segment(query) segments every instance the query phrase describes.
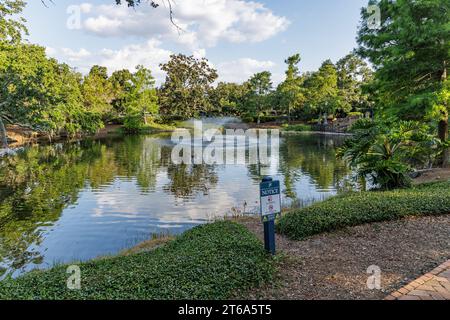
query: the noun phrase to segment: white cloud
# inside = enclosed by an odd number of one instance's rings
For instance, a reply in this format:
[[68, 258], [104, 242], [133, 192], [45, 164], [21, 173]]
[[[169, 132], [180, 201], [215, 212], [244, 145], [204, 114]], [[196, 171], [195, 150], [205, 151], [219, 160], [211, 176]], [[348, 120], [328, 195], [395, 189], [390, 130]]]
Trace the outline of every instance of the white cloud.
[[267, 71], [271, 71], [275, 67], [275, 63], [271, 61], [261, 61], [249, 58], [241, 58], [241, 59], [219, 63], [217, 67], [219, 75], [219, 81], [230, 82], [234, 82], [241, 83], [247, 80], [254, 74], [258, 72]]
[[206, 50], [204, 49], [197, 49], [199, 50], [195, 50], [192, 54], [195, 58], [199, 59], [204, 58], [206, 58]]
[[137, 9], [131, 9], [125, 6], [106, 5], [90, 6], [83, 4], [88, 8], [85, 13], [89, 13], [83, 24], [84, 31], [104, 37], [126, 37], [135, 36], [147, 38], [160, 38], [169, 39], [188, 46], [195, 51], [205, 47], [213, 47], [222, 39], [233, 43], [250, 42], [262, 42], [285, 30], [290, 23], [287, 18], [276, 15], [262, 4], [253, 1], [235, 0], [193, 0], [187, 1], [183, 0], [175, 2], [173, 9], [175, 17], [175, 22], [183, 31], [179, 31], [170, 21], [168, 17], [168, 9], [162, 5], [156, 9], [144, 4]]
[[69, 48], [62, 48], [61, 50], [62, 54], [66, 57], [69, 62], [77, 62], [85, 59], [91, 56], [91, 53], [87, 50], [83, 48], [79, 49], [81, 50], [76, 51]]
[[93, 5], [89, 3], [84, 3], [80, 5], [80, 9], [82, 13], [90, 13], [93, 7]]
[[99, 64], [106, 67], [112, 71], [124, 69], [134, 70], [137, 65], [143, 65], [151, 69], [155, 78], [159, 81], [164, 80], [164, 73], [159, 69], [159, 64], [167, 62], [171, 53], [170, 51], [163, 49], [159, 47], [160, 43], [159, 41], [152, 39], [143, 44], [128, 45], [118, 50], [102, 50]]
[[164, 80], [165, 74], [159, 69], [159, 64], [168, 61], [171, 52], [167, 50], [160, 48], [160, 41], [152, 39], [142, 44], [138, 44], [128, 45], [116, 50], [107, 49], [103, 49], [97, 52], [90, 52], [84, 49], [77, 51], [67, 48], [56, 49], [50, 47], [46, 48], [47, 54], [60, 60], [61, 61], [69, 63], [83, 73], [87, 74], [93, 65], [100, 65], [108, 68], [109, 73], [122, 69], [126, 69], [133, 71], [137, 65], [143, 65], [151, 70], [158, 83]]

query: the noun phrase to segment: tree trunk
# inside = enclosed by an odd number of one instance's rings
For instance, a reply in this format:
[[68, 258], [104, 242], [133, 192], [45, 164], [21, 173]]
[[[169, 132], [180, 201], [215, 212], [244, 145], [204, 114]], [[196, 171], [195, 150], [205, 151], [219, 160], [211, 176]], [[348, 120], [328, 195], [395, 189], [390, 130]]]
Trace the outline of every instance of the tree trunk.
[[143, 114], [143, 120], [145, 125], [148, 125], [147, 117], [147, 113], [145, 111]]
[[2, 148], [8, 148], [7, 135], [7, 133], [2, 119], [0, 116], [0, 137], [1, 141], [0, 141]]
[[[449, 135], [449, 131], [448, 116], [447, 114], [447, 118], [440, 121], [438, 126], [439, 138], [440, 140], [444, 142], [448, 141]], [[450, 156], [450, 152], [449, 148], [446, 148], [443, 152], [441, 159], [441, 165], [444, 169], [445, 168], [449, 166]]]

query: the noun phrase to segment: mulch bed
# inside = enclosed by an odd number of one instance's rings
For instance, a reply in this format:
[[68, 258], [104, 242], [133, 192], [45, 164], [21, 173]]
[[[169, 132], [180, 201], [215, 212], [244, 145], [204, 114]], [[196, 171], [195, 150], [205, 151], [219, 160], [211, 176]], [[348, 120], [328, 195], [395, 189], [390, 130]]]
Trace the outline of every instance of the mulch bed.
[[[277, 264], [279, 269], [277, 281], [246, 294], [246, 298], [261, 299], [273, 299], [318, 300], [329, 299], [336, 300], [381, 299], [444, 262], [450, 258], [450, 215], [438, 217], [409, 218], [400, 221], [377, 223], [349, 228], [332, 233], [314, 236], [304, 241], [293, 241], [277, 234], [277, 246], [279, 257]], [[373, 265], [379, 266], [381, 270], [381, 290], [368, 290], [367, 285], [368, 275], [367, 268]], [[259, 218], [243, 218], [238, 220], [262, 239], [262, 226]]]

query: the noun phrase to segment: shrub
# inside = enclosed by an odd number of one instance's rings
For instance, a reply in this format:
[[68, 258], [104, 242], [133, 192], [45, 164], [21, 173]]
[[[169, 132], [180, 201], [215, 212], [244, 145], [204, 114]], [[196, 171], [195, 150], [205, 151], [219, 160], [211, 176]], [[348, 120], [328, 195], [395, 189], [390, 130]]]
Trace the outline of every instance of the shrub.
[[283, 131], [292, 132], [298, 132], [313, 131], [312, 126], [310, 125], [302, 124], [298, 124], [296, 125], [289, 125], [283, 129], [285, 130]]
[[382, 189], [391, 189], [409, 186], [410, 182], [408, 174], [413, 170], [413, 166], [425, 166], [429, 164], [434, 154], [439, 150], [437, 140], [428, 132], [429, 128], [421, 123], [410, 121], [403, 121], [393, 124], [389, 124], [376, 122], [369, 119], [360, 119], [354, 124], [350, 130], [355, 136], [345, 141], [344, 146], [338, 151], [338, 155], [349, 162], [352, 167], [356, 168], [360, 176], [365, 177], [370, 177], [374, 183]]
[[59, 266], [46, 271], [33, 271], [15, 280], [9, 279], [0, 282], [0, 299], [135, 299], [139, 300], [158, 299], [228, 299], [238, 290], [248, 289], [270, 279], [273, 272], [272, 260], [265, 252], [259, 240], [243, 226], [229, 222], [219, 222], [212, 224], [196, 227], [163, 246], [149, 252], [103, 259], [79, 264], [82, 276], [81, 290], [68, 290], [66, 286], [67, 279], [66, 266]]
[[143, 119], [141, 115], [130, 114], [125, 117], [124, 122], [124, 130], [127, 132], [131, 133], [135, 133], [140, 132], [144, 125]]
[[293, 239], [298, 240], [320, 233], [333, 231], [346, 227], [375, 222], [399, 219], [409, 216], [418, 216], [450, 214], [450, 182], [418, 186], [411, 189], [402, 189], [390, 191], [371, 191], [341, 195], [303, 209], [293, 211], [283, 216], [277, 223], [277, 232], [284, 234]]

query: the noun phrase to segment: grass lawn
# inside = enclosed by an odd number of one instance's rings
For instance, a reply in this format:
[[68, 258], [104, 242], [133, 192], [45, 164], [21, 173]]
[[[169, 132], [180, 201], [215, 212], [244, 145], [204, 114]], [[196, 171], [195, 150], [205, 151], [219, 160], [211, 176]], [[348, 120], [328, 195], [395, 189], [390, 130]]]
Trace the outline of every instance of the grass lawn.
[[67, 266], [62, 265], [46, 271], [33, 271], [15, 280], [10, 279], [0, 282], [0, 299], [167, 299], [228, 299], [236, 292], [258, 286], [264, 281], [270, 280], [274, 271], [272, 260], [264, 251], [261, 242], [243, 226], [230, 222], [218, 222], [213, 224], [196, 227], [164, 245], [152, 251], [142, 253], [95, 260], [79, 264], [81, 271], [81, 290], [68, 290], [66, 284], [70, 274], [66, 274]]
[[441, 215], [450, 213], [450, 181], [446, 182], [420, 185], [410, 189], [402, 189], [391, 191], [371, 191], [350, 193], [332, 198], [324, 202], [318, 203], [306, 208], [290, 212], [281, 217], [277, 224], [277, 232], [285, 235], [294, 240], [300, 240], [319, 233], [328, 232], [346, 227], [368, 223], [400, 219], [409, 216]]

